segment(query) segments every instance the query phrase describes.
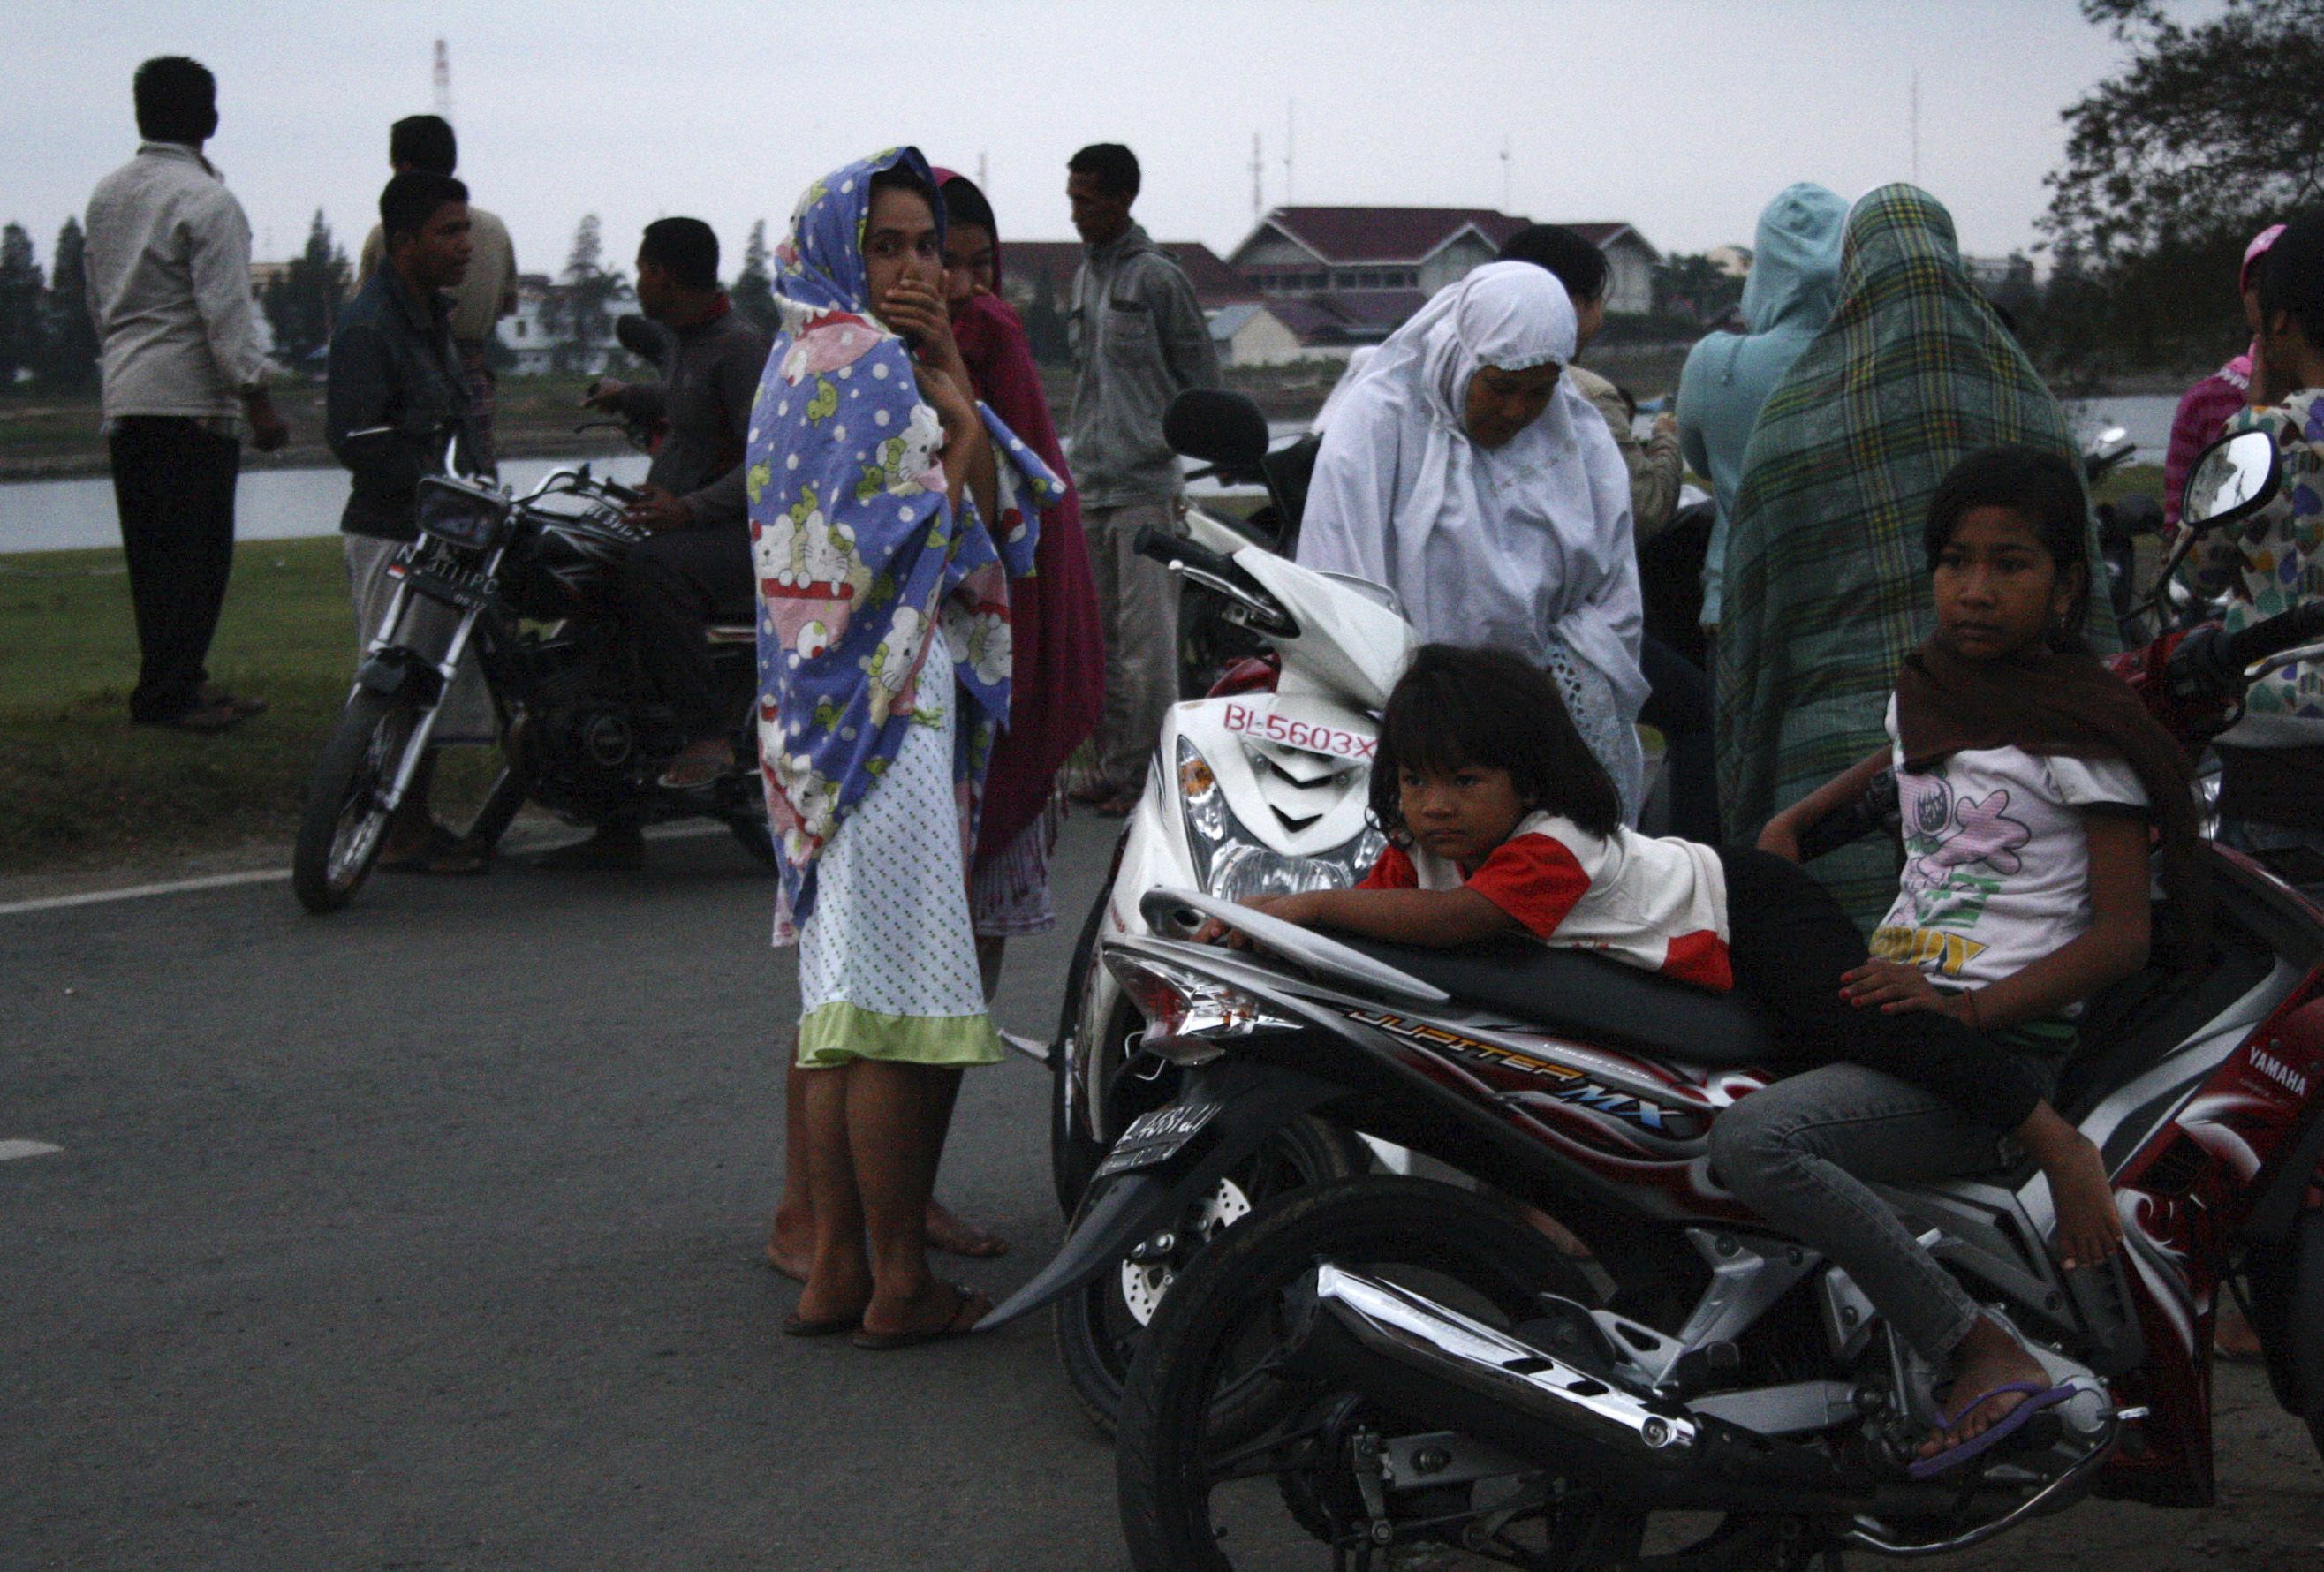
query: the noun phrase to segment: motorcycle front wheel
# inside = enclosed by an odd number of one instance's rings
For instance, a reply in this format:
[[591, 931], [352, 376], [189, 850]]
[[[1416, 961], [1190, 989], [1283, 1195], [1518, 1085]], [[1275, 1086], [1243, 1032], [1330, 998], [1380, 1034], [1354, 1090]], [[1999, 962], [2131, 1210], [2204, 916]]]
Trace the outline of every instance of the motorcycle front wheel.
[[[1255, 1153], [1221, 1179], [1215, 1190], [1190, 1205], [1185, 1215], [1056, 1303], [1052, 1310], [1054, 1341], [1075, 1397], [1098, 1430], [1111, 1434], [1132, 1362], [1164, 1296], [1196, 1254], [1259, 1206], [1280, 1194], [1368, 1172], [1370, 1151], [1354, 1135], [1323, 1119], [1305, 1115], [1286, 1123]], [[1243, 1397], [1263, 1402], [1264, 1387], [1220, 1393], [1221, 1411], [1213, 1420], [1222, 1427], [1248, 1425], [1261, 1411], [1244, 1406]]]
[[343, 908], [357, 891], [376, 861], [391, 814], [381, 800], [382, 790], [392, 780], [418, 722], [419, 710], [410, 699], [359, 690], [352, 698], [324, 748], [309, 786], [293, 855], [291, 881], [296, 896], [308, 912], [320, 915]]
[[[1195, 1256], [1157, 1309], [1125, 1391], [1116, 1432], [1120, 1516], [1137, 1572], [1227, 1572], [1241, 1567], [1365, 1564], [1380, 1545], [1355, 1465], [1369, 1447], [1434, 1427], [1283, 1371], [1277, 1359], [1289, 1321], [1286, 1293], [1323, 1261], [1388, 1278], [1486, 1323], [1507, 1328], [1526, 1319], [1534, 1294], [1545, 1291], [1589, 1302], [1594, 1298], [1581, 1273], [1510, 1208], [1484, 1195], [1434, 1181], [1380, 1175], [1286, 1194]], [[1538, 1503], [1530, 1509], [1506, 1497], [1489, 1515], [1471, 1496], [1490, 1483], [1408, 1492], [1389, 1501], [1397, 1542], [1463, 1544], [1466, 1530], [1478, 1529], [1464, 1547], [1507, 1565], [1549, 1569], [1609, 1565], [1637, 1554], [1637, 1515], [1536, 1481]], [[1218, 1422], [1222, 1387], [1271, 1384], [1268, 1407], [1279, 1419], [1260, 1434]], [[1313, 1541], [1333, 1546], [1332, 1559], [1322, 1559]]]

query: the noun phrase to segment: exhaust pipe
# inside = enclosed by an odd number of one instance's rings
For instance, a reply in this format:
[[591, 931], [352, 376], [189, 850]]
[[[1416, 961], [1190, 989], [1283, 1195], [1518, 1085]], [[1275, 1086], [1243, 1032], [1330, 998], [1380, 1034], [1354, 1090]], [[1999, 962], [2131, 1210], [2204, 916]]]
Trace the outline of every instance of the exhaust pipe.
[[1293, 1369], [1344, 1384], [1397, 1410], [1562, 1466], [1612, 1466], [1628, 1473], [1645, 1464], [1686, 1468], [1702, 1435], [1695, 1419], [1652, 1409], [1631, 1395], [1520, 1340], [1390, 1282], [1323, 1263], [1314, 1273], [1311, 1302], [1296, 1310], [1288, 1357]]

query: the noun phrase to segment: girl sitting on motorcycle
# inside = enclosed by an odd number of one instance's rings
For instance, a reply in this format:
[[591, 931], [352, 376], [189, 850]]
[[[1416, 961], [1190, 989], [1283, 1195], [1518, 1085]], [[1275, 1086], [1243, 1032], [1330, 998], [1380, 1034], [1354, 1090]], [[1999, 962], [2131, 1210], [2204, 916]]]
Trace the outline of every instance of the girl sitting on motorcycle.
[[[2048, 1177], [2065, 1265], [2098, 1264], [2117, 1246], [2122, 1228], [2098, 1150], [2044, 1100], [2071, 1034], [2074, 1003], [2143, 965], [2147, 950], [2146, 803], [2190, 804], [2183, 761], [2120, 682], [2088, 657], [2048, 648], [2050, 630], [2079, 625], [2084, 511], [2073, 471], [2049, 455], [2019, 449], [1966, 461], [1938, 491], [1928, 531], [1940, 629], [1899, 684], [1912, 866], [1881, 944], [1927, 966], [1872, 958], [1837, 900], [1794, 865], [1799, 832], [1860, 795], [1889, 756], [1878, 754], [1771, 824], [1759, 850], [1646, 838], [1620, 825], [1612, 790], [1541, 675], [1505, 652], [1425, 646], [1389, 699], [1373, 787], [1374, 813], [1392, 843], [1363, 886], [1252, 902], [1276, 917], [1407, 942], [1450, 946], [1520, 929], [1704, 987], [1738, 987], [1761, 1005], [1793, 1051], [1825, 1062], [1741, 1101], [1712, 1126], [1717, 1171], [1738, 1196], [1845, 1267], [1901, 1335], [1951, 1375], [1962, 1400], [1923, 1456], [1950, 1453], [2051, 1388], [2040, 1365], [1947, 1273], [1861, 1181], [1902, 1181], [1990, 1169], [2000, 1160], [1997, 1135], [2012, 1134]], [[2166, 805], [2165, 831], [2190, 846], [2191, 825]], [[1982, 924], [1979, 939], [1948, 946], [1952, 925]], [[2014, 970], [1962, 969], [1993, 952]]]

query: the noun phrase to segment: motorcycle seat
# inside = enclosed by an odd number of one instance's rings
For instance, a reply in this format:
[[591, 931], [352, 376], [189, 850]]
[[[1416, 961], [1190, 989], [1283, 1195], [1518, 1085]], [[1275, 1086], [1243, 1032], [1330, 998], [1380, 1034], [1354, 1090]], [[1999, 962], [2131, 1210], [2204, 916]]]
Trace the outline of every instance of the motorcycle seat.
[[1660, 978], [1607, 957], [1510, 935], [1450, 951], [1392, 943], [1332, 931], [1333, 939], [1444, 990], [1463, 1004], [1505, 1015], [1530, 1026], [1585, 1042], [1697, 1065], [1734, 1066], [1766, 1063], [1777, 1058], [1776, 1044], [1756, 1007], [1736, 993], [1719, 993]]

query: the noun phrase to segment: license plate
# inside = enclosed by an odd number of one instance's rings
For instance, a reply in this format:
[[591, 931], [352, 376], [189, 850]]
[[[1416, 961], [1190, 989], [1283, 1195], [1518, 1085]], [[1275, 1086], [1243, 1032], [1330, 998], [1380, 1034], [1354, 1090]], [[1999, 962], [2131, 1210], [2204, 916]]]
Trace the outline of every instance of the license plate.
[[1273, 702], [1236, 700], [1224, 704], [1219, 715], [1222, 730], [1259, 738], [1298, 750], [1368, 762], [1377, 756], [1378, 737], [1348, 727], [1293, 718], [1275, 707]]
[[1096, 1172], [1099, 1178], [1157, 1165], [1179, 1153], [1218, 1111], [1218, 1103], [1190, 1106], [1174, 1105], [1141, 1115], [1125, 1130]]

